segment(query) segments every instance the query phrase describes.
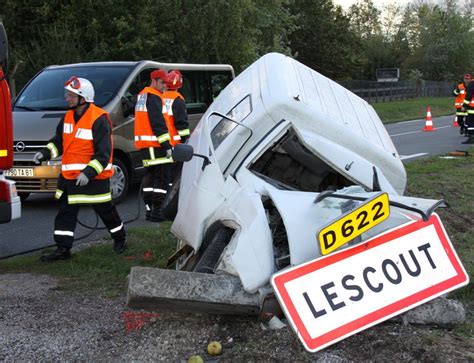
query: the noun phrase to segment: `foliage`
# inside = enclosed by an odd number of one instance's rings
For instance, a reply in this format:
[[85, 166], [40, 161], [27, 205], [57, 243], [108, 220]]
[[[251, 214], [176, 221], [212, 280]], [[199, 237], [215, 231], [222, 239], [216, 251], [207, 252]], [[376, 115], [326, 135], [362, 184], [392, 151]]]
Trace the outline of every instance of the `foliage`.
[[314, 1], [310, 0], [297, 0], [290, 7], [290, 11], [297, 19], [298, 29], [290, 35], [290, 46], [297, 59], [308, 66], [331, 78], [344, 79], [355, 79], [360, 73], [360, 66], [361, 60], [358, 55], [360, 41], [356, 34], [347, 31], [349, 24], [349, 17], [343, 13], [341, 7], [335, 6], [331, 0]]
[[426, 80], [449, 80], [455, 82], [463, 73], [474, 70], [474, 36], [472, 26], [472, 5], [466, 1], [462, 8], [457, 0], [445, 0], [434, 5], [425, 1], [414, 0], [404, 7], [393, 5], [381, 7], [380, 3], [372, 0], [359, 0], [346, 10], [334, 4], [334, 0], [176, 0], [137, 0], [132, 3], [125, 0], [105, 0], [98, 2], [90, 0], [3, 0], [0, 12], [8, 34], [11, 47], [13, 76], [19, 88], [37, 72], [47, 65], [89, 61], [149, 59], [168, 62], [229, 63], [239, 72], [263, 54], [274, 51], [290, 55], [327, 76], [338, 80], [353, 79], [374, 79], [376, 68], [401, 68], [401, 79], [407, 79], [410, 74]]
[[445, 8], [438, 5], [432, 6], [425, 4], [408, 6], [404, 14], [403, 24], [407, 26], [406, 38], [411, 47], [411, 54], [403, 65], [403, 69], [418, 69], [423, 75], [423, 79], [438, 80], [451, 80], [460, 78], [462, 74], [473, 69], [474, 63], [474, 39], [472, 29], [472, 21], [470, 12], [463, 13], [458, 11], [453, 2], [448, 1]]
[[17, 80], [20, 86], [46, 65], [90, 61], [151, 59], [164, 62], [227, 63], [232, 64], [238, 72], [266, 52], [274, 51], [290, 54], [287, 35], [295, 29], [293, 18], [286, 7], [289, 0], [268, 1], [234, 0], [185, 0], [165, 1], [136, 0], [133, 4], [125, 0], [106, 0], [99, 2], [88, 0], [65, 1], [49, 0], [40, 3], [32, 0], [5, 0], [2, 17], [8, 34], [13, 56], [12, 62], [19, 65]]

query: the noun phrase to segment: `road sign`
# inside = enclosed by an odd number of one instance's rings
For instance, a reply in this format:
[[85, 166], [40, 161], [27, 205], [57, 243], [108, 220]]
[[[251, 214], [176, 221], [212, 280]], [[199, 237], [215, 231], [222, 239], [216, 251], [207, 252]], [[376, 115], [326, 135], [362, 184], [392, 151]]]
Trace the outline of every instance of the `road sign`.
[[428, 222], [416, 221], [391, 230], [368, 241], [275, 274], [272, 278], [272, 285], [289, 321], [307, 350], [314, 352], [408, 310], [468, 283], [469, 279], [454, 249], [438, 216], [434, 213]]
[[326, 255], [352, 240], [358, 236], [384, 221], [389, 217], [390, 211], [388, 193], [379, 193], [374, 197], [366, 201], [360, 205], [354, 210], [331, 222], [317, 233], [317, 239], [320, 244], [321, 254]]

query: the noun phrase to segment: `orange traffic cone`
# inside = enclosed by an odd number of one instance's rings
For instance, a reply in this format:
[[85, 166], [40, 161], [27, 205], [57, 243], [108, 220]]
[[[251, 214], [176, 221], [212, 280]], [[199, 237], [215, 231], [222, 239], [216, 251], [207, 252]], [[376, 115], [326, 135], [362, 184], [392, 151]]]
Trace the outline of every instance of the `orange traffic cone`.
[[434, 127], [431, 115], [430, 106], [427, 106], [427, 110], [425, 126], [423, 130], [424, 131], [435, 131], [436, 129]]
[[459, 123], [458, 122], [458, 118], [456, 115], [455, 118], [453, 122], [452, 127], [460, 127]]

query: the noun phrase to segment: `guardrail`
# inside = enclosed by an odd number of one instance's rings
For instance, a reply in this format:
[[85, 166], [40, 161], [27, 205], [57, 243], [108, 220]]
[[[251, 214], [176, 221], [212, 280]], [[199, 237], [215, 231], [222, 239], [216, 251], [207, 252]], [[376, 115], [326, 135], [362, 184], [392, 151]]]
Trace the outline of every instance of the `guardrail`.
[[340, 81], [339, 84], [356, 94], [370, 103], [384, 102], [388, 101], [401, 100], [418, 97], [435, 97], [452, 96], [452, 92], [455, 86], [452, 82], [444, 81], [409, 81], [387, 82], [365, 81]]

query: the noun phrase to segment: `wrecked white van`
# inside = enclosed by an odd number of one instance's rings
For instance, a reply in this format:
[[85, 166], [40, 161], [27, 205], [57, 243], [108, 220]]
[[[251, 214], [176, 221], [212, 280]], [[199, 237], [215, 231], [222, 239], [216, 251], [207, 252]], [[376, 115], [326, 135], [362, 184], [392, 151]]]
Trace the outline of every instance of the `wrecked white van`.
[[[294, 266], [322, 256], [318, 231], [381, 192], [387, 192], [390, 203], [390, 217], [354, 238], [341, 248], [364, 241], [386, 230], [413, 220], [426, 219], [442, 201], [405, 197], [406, 174], [396, 149], [376, 112], [368, 103], [338, 84], [289, 57], [271, 52], [251, 65], [224, 89], [204, 115], [186, 145], [177, 147], [174, 155], [177, 160], [191, 160], [184, 163], [179, 189], [178, 210], [170, 231], [179, 239], [177, 266], [180, 270], [232, 275], [237, 276], [246, 292], [253, 293], [268, 285], [272, 274], [288, 266]], [[346, 237], [351, 237], [351, 228], [346, 228]], [[176, 195], [177, 185], [169, 196]]]

